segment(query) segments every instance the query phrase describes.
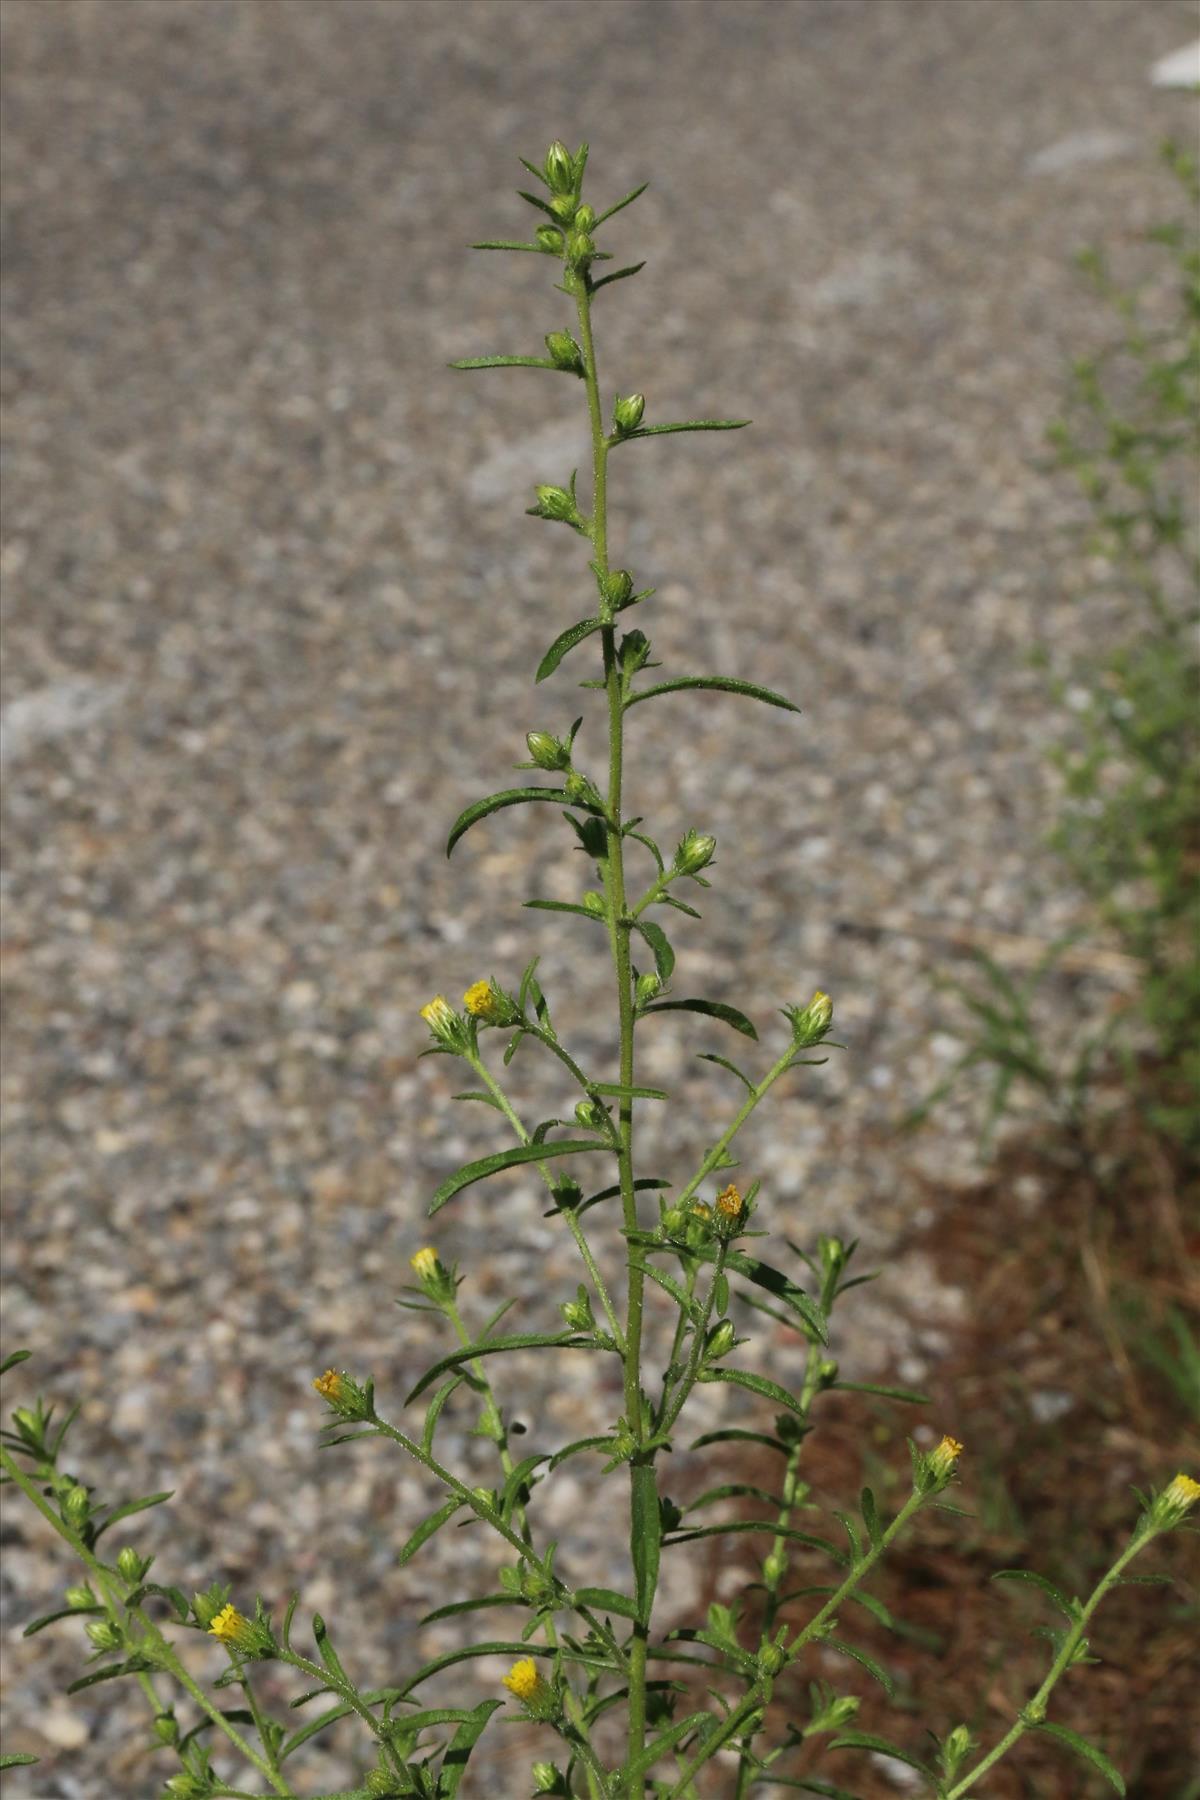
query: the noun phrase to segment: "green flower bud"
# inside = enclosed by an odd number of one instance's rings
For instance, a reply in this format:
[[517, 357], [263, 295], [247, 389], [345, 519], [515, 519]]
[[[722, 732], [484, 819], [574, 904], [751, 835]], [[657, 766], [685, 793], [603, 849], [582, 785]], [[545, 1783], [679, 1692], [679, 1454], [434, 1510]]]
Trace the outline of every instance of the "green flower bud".
[[534, 1764], [531, 1771], [537, 1793], [554, 1793], [563, 1791], [564, 1778], [560, 1770], [552, 1762], [540, 1761]]
[[636, 1004], [640, 1007], [646, 1005], [658, 995], [662, 987], [662, 983], [658, 975], [653, 972], [646, 972], [638, 977], [635, 990]]
[[573, 229], [568, 232], [566, 242], [566, 259], [572, 269], [586, 269], [595, 256], [596, 248], [593, 240], [587, 233]]
[[662, 1216], [662, 1226], [665, 1232], [672, 1238], [678, 1238], [684, 1233], [687, 1223], [687, 1216], [683, 1210], [677, 1207], [671, 1207]]
[[951, 1730], [942, 1742], [940, 1760], [942, 1771], [947, 1778], [952, 1778], [961, 1764], [977, 1745], [966, 1724], [960, 1724]]
[[860, 1700], [854, 1696], [837, 1696], [827, 1683], [819, 1682], [813, 1690], [812, 1714], [809, 1724], [803, 1729], [802, 1736], [808, 1738], [819, 1734], [836, 1732], [843, 1729], [851, 1723], [859, 1710]]
[[561, 256], [564, 252], [564, 237], [562, 232], [554, 226], [547, 224], [538, 227], [535, 233], [535, 238], [543, 251]]
[[1180, 1524], [1200, 1497], [1200, 1483], [1181, 1471], [1176, 1475], [1162, 1492], [1155, 1497], [1150, 1509], [1150, 1522], [1156, 1528], [1170, 1530]]
[[567, 331], [558, 331], [546, 335], [545, 342], [549, 353], [557, 368], [582, 375], [585, 368], [584, 359], [580, 347]]
[[398, 1776], [386, 1770], [378, 1769], [368, 1774], [365, 1783], [365, 1792], [374, 1800], [389, 1800], [401, 1791], [397, 1786]]
[[599, 918], [607, 917], [607, 907], [604, 897], [598, 891], [590, 890], [582, 894], [581, 903], [590, 914]]
[[576, 1103], [575, 1116], [579, 1124], [586, 1128], [603, 1129], [608, 1117], [607, 1111], [598, 1099], [585, 1100]]
[[180, 1773], [167, 1780], [164, 1792], [174, 1800], [202, 1800], [208, 1789], [198, 1779], [187, 1773]]
[[764, 1581], [773, 1587], [780, 1583], [787, 1571], [788, 1565], [787, 1556], [781, 1553], [772, 1552], [764, 1560], [762, 1567]]
[[601, 806], [601, 797], [593, 782], [578, 772], [573, 771], [566, 776], [565, 793], [568, 800], [576, 804], [584, 804], [597, 807]]
[[725, 1355], [733, 1348], [735, 1340], [735, 1329], [731, 1321], [727, 1319], [722, 1321], [710, 1331], [706, 1340], [704, 1355], [706, 1361], [718, 1360]]
[[778, 1644], [768, 1643], [763, 1645], [758, 1654], [757, 1662], [760, 1673], [769, 1677], [778, 1673], [785, 1661], [785, 1654], [783, 1650]]
[[77, 1527], [85, 1523], [90, 1510], [89, 1491], [82, 1485], [76, 1484], [66, 1490], [61, 1500], [62, 1512], [68, 1523]]
[[626, 570], [611, 571], [603, 580], [601, 586], [602, 597], [613, 607], [617, 609], [625, 605], [632, 596], [634, 584], [632, 574]]
[[576, 1300], [564, 1303], [560, 1307], [560, 1312], [569, 1328], [580, 1333], [593, 1331], [596, 1323], [592, 1309], [590, 1297], [581, 1284]]
[[674, 861], [674, 872], [682, 876], [697, 874], [712, 861], [716, 847], [715, 837], [691, 829], [678, 846]]
[[102, 1650], [109, 1650], [119, 1648], [123, 1641], [123, 1635], [119, 1627], [112, 1620], [90, 1620], [85, 1627], [86, 1634], [96, 1648]]
[[615, 403], [613, 417], [615, 431], [621, 436], [636, 430], [641, 423], [645, 408], [645, 396], [638, 393], [624, 398], [618, 398]]
[[818, 989], [806, 1007], [790, 1006], [783, 1009], [792, 1024], [796, 1047], [803, 1047], [817, 1043], [826, 1036], [832, 1024], [833, 1004], [828, 994]]
[[818, 1377], [821, 1388], [826, 1389], [832, 1386], [837, 1379], [839, 1371], [839, 1364], [834, 1359], [823, 1359], [818, 1366]]
[[585, 203], [577, 208], [574, 222], [578, 230], [589, 233], [593, 230], [596, 222], [596, 215], [593, 208]]
[[118, 1571], [127, 1582], [135, 1584], [141, 1581], [154, 1558], [143, 1558], [133, 1547], [127, 1546], [120, 1553], [117, 1560]]
[[551, 734], [539, 731], [531, 731], [526, 736], [526, 743], [531, 758], [537, 767], [549, 772], [563, 770], [569, 766], [571, 755], [570, 747]]
[[565, 225], [570, 225], [576, 216], [578, 204], [574, 195], [570, 194], [557, 195], [550, 203], [552, 214]]
[[158, 1715], [153, 1722], [154, 1733], [159, 1742], [169, 1746], [177, 1743], [179, 1736], [179, 1726], [172, 1712], [167, 1711]]
[[553, 520], [565, 522], [574, 521], [578, 516], [576, 504], [569, 491], [554, 485], [544, 484], [537, 487], [537, 509], [543, 517]]
[[560, 140], [555, 140], [547, 151], [544, 166], [544, 175], [551, 192], [559, 196], [572, 192], [575, 186], [575, 174], [574, 161], [566, 145]]
[[22, 1439], [32, 1447], [38, 1448], [42, 1445], [45, 1421], [36, 1412], [24, 1407], [17, 1407], [12, 1416]]
[[68, 1607], [77, 1610], [87, 1610], [93, 1608], [97, 1605], [96, 1597], [89, 1584], [78, 1584], [70, 1587], [66, 1590], [64, 1598]]
[[496, 1507], [495, 1494], [493, 1490], [484, 1486], [477, 1486], [471, 1490], [476, 1500], [487, 1510], [495, 1511]]

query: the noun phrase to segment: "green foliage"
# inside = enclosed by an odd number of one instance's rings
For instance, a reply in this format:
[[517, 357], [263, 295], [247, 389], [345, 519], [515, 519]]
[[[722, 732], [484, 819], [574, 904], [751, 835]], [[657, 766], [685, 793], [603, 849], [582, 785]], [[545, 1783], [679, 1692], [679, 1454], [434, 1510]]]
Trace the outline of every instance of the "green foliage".
[[[623, 396], [604, 428], [591, 305], [605, 286], [638, 273], [640, 262], [597, 279], [591, 270], [609, 258], [593, 235], [638, 197], [640, 187], [598, 216], [581, 195], [588, 151], [554, 143], [533, 175], [546, 192], [521, 196], [545, 217], [530, 240], [490, 240], [483, 248], [549, 256], [577, 313], [577, 333], [548, 332], [550, 357], [491, 355], [456, 362], [459, 371], [534, 366], [582, 379], [592, 433], [591, 513], [581, 511], [575, 483], [539, 485], [532, 515], [588, 540], [597, 611], [559, 635], [538, 666], [537, 681], [555, 675], [566, 655], [598, 637], [601, 675], [581, 685], [604, 696], [599, 776], [576, 763], [591, 741], [581, 718], [563, 736], [534, 725], [525, 736], [532, 766], [556, 784], [500, 790], [466, 808], [451, 831], [448, 851], [469, 828], [522, 803], [554, 802], [567, 867], [583, 855], [576, 901], [529, 900], [602, 925], [614, 975], [616, 1078], [585, 1068], [559, 1034], [533, 958], [511, 990], [482, 973], [455, 1008], [440, 994], [421, 1008], [434, 1053], [460, 1059], [476, 1082], [455, 1098], [486, 1104], [507, 1141], [443, 1177], [428, 1202], [431, 1215], [470, 1184], [516, 1173], [544, 1182], [549, 1230], [567, 1230], [580, 1254], [583, 1280], [557, 1307], [566, 1329], [497, 1332], [513, 1301], [471, 1326], [458, 1309], [465, 1278], [427, 1245], [410, 1258], [414, 1279], [397, 1304], [439, 1317], [450, 1339], [400, 1404], [426, 1403], [411, 1429], [380, 1412], [373, 1378], [329, 1368], [313, 1384], [326, 1407], [325, 1448], [378, 1439], [401, 1450], [429, 1480], [430, 1509], [404, 1523], [396, 1558], [408, 1564], [444, 1530], [477, 1527], [497, 1561], [483, 1593], [436, 1608], [431, 1621], [501, 1607], [508, 1628], [407, 1668], [392, 1687], [366, 1686], [352, 1650], [318, 1614], [302, 1638], [295, 1595], [278, 1620], [260, 1596], [243, 1612], [220, 1580], [194, 1595], [147, 1578], [152, 1561], [127, 1544], [114, 1556], [104, 1534], [170, 1498], [164, 1493], [104, 1503], [61, 1464], [69, 1427], [40, 1402], [14, 1411], [0, 1466], [87, 1572], [29, 1631], [73, 1620], [93, 1652], [76, 1688], [128, 1678], [148, 1701], [148, 1750], [171, 1765], [163, 1793], [184, 1800], [311, 1793], [290, 1760], [340, 1720], [357, 1719], [370, 1761], [353, 1791], [322, 1800], [453, 1800], [501, 1702], [420, 1706], [417, 1689], [454, 1696], [453, 1672], [481, 1657], [516, 1658], [504, 1682], [517, 1712], [560, 1760], [537, 1759], [529, 1772], [534, 1792], [593, 1800], [696, 1800], [699, 1774], [723, 1748], [737, 1756], [736, 1800], [757, 1780], [836, 1796], [844, 1790], [808, 1775], [776, 1774], [774, 1764], [801, 1746], [898, 1756], [944, 1800], [961, 1797], [1029, 1730], [1045, 1730], [1120, 1787], [1120, 1778], [1097, 1747], [1046, 1720], [1047, 1700], [1062, 1673], [1087, 1659], [1084, 1628], [1133, 1557], [1184, 1520], [1200, 1489], [1184, 1475], [1149, 1500], [1118, 1558], [1086, 1601], [1069, 1601], [1044, 1682], [1007, 1733], [982, 1756], [964, 1725], [938, 1740], [938, 1768], [885, 1738], [851, 1729], [859, 1700], [815, 1679], [808, 1723], [780, 1725], [769, 1712], [776, 1679], [811, 1651], [857, 1664], [891, 1697], [892, 1675], [854, 1639], [849, 1603], [890, 1629], [893, 1620], [865, 1584], [926, 1505], [943, 1507], [963, 1447], [947, 1435], [930, 1449], [911, 1442], [912, 1482], [897, 1506], [861, 1491], [861, 1527], [847, 1510], [832, 1513], [831, 1537], [810, 1529], [815, 1505], [799, 1472], [820, 1396], [837, 1388], [921, 1405], [918, 1393], [842, 1380], [827, 1348], [834, 1307], [866, 1277], [849, 1273], [856, 1246], [822, 1235], [811, 1254], [785, 1240], [771, 1262], [744, 1247], [772, 1228], [770, 1198], [726, 1180], [738, 1131], [780, 1080], [821, 1063], [834, 1015], [828, 994], [778, 1002], [784, 1026], [772, 1061], [739, 1005], [671, 994], [679, 954], [659, 920], [664, 910], [700, 918], [675, 890], [683, 881], [707, 888], [717, 840], [699, 825], [686, 832], [670, 863], [623, 795], [623, 719], [633, 705], [669, 696], [708, 707], [711, 694], [749, 697], [794, 712], [786, 698], [731, 675], [677, 675], [639, 686], [652, 649], [644, 631], [617, 632], [618, 613], [652, 596], [608, 560], [607, 457], [636, 438], [741, 427], [739, 419], [644, 425], [646, 397]], [[636, 1078], [636, 1042], [664, 1011], [686, 1013], [698, 1032], [730, 1026], [761, 1063], [750, 1074], [712, 1050], [697, 1053], [736, 1079], [736, 1108], [713, 1140], [705, 1123], [691, 1176], [680, 1186], [635, 1172], [638, 1106], [674, 1101]], [[498, 1385], [524, 1356], [584, 1351], [620, 1373], [620, 1412], [603, 1432], [561, 1446], [545, 1440], [514, 1455]], [[597, 1458], [627, 1530], [628, 1563], [618, 1586], [598, 1584], [563, 1558], [539, 1525], [539, 1491], [570, 1458]], [[701, 1624], [664, 1631], [658, 1606], [662, 1557], [726, 1536], [766, 1539], [754, 1618], [715, 1602]], [[663, 1488], [684, 1413], [700, 1385], [724, 1385], [750, 1419], [767, 1403], [774, 1430], [735, 1425], [702, 1434], [692, 1449], [714, 1448], [717, 1480], [684, 1511]], [[502, 1075], [523, 1044], [572, 1084], [573, 1118], [522, 1119]], [[492, 1485], [469, 1485], [439, 1458], [438, 1427], [452, 1407], [496, 1453]], [[799, 1380], [740, 1366], [762, 1314], [773, 1345], [790, 1332]], [[256, 1664], [274, 1662], [297, 1689], [288, 1713], [320, 1705], [299, 1727], [273, 1716]], [[729, 1447], [751, 1442], [780, 1460], [771, 1488], [729, 1477]], [[611, 1292], [587, 1236], [599, 1217], [623, 1255], [623, 1291]], [[224, 1648], [228, 1667], [207, 1689], [192, 1671], [197, 1635]], [[585, 1156], [603, 1165], [602, 1185], [589, 1196], [561, 1161]], [[234, 1787], [218, 1775], [209, 1742], [237, 1755], [247, 1774]], [[1023, 1032], [1022, 996], [1009, 993], [994, 1030]], [[787, 1588], [792, 1555], [825, 1578]], [[648, 885], [635, 900], [626, 862], [643, 861]], [[697, 1526], [688, 1516], [717, 1505], [733, 1512]]]

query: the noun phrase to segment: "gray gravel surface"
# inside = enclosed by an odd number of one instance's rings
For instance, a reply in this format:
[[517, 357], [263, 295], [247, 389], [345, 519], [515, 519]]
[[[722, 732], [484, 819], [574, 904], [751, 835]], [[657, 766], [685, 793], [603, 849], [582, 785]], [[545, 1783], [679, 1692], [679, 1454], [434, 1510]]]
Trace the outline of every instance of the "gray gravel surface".
[[[611, 1073], [605, 959], [578, 920], [520, 912], [524, 894], [569, 895], [578, 877], [549, 808], [505, 813], [443, 858], [445, 828], [463, 804], [506, 780], [529, 726], [562, 730], [574, 714], [578, 660], [533, 694], [530, 675], [549, 639], [590, 605], [578, 539], [522, 517], [531, 486], [582, 463], [581, 388], [536, 374], [450, 375], [451, 356], [538, 348], [569, 316], [539, 260], [469, 255], [470, 239], [524, 230], [516, 155], [587, 136], [598, 195], [653, 185], [611, 231], [619, 252], [649, 268], [596, 303], [604, 385], [647, 392], [651, 416], [752, 415], [750, 433], [632, 445], [614, 461], [615, 554], [659, 591], [640, 617], [667, 671], [724, 671], [786, 688], [805, 709], [800, 720], [732, 699], [657, 702], [632, 716], [629, 787], [666, 843], [694, 823], [721, 844], [703, 928], [679, 921], [680, 988], [741, 1000], [765, 1027], [778, 1003], [829, 988], [847, 1049], [744, 1135], [744, 1170], [763, 1179], [764, 1221], [804, 1240], [833, 1226], [883, 1249], [925, 1205], [929, 1180], [966, 1179], [974, 1150], [968, 1111], [951, 1105], [920, 1140], [896, 1143], [893, 1122], [944, 1066], [931, 983], [972, 933], [1046, 942], [1075, 920], [1077, 900], [1039, 848], [1054, 796], [1043, 753], [1059, 729], [1033, 647], [1065, 666], [1114, 616], [1070, 536], [1080, 509], [1043, 454], [1066, 363], [1104, 329], [1070, 262], [1092, 240], [1127, 248], [1174, 200], [1153, 156], [1163, 134], [1194, 129], [1194, 102], [1148, 89], [1147, 67], [1194, 31], [1193, 8], [1175, 0], [415, 0], [6, 0], [4, 658], [6, 1343], [32, 1345], [44, 1389], [84, 1401], [75, 1457], [102, 1490], [176, 1488], [174, 1506], [128, 1530], [189, 1591], [216, 1577], [329, 1615], [364, 1682], [393, 1680], [451, 1636], [413, 1630], [418, 1612], [488, 1579], [482, 1538], [450, 1531], [403, 1572], [395, 1548], [434, 1498], [426, 1481], [377, 1445], [315, 1458], [312, 1374], [329, 1363], [372, 1371], [395, 1410], [436, 1335], [393, 1305], [433, 1187], [459, 1159], [497, 1145], [497, 1120], [448, 1103], [461, 1080], [422, 1050], [419, 1004], [491, 971], [508, 983], [536, 950], [560, 1028], [589, 1067]], [[55, 1602], [65, 1570], [41, 1526], [6, 1507], [5, 1746], [47, 1759], [7, 1778], [10, 1800], [142, 1800], [170, 1769], [143, 1756], [139, 1709], [102, 1688], [59, 1699], [82, 1654], [67, 1627], [18, 1645], [23, 1622]], [[438, 1221], [436, 1242], [463, 1261], [474, 1315], [516, 1292], [520, 1327], [551, 1325], [577, 1274], [528, 1181], [475, 1188]], [[646, 1115], [644, 1165], [680, 1179], [729, 1109], [728, 1079], [692, 1053], [732, 1049], [719, 1030], [665, 1018], [645, 1033], [644, 1073], [683, 1096], [669, 1123]], [[612, 1417], [616, 1393], [566, 1358], [506, 1368], [539, 1449]], [[620, 1549], [583, 1459], [543, 1490], [568, 1568], [620, 1583]], [[958, 1295], [927, 1284], [928, 1338], [902, 1341], [877, 1296], [847, 1316], [846, 1360], [918, 1376]], [[489, 1737], [476, 1794], [523, 1797], [533, 1734], [516, 1727]], [[443, 1427], [446, 1458], [491, 1479], [462, 1404]], [[513, 1068], [520, 1099], [546, 1113], [567, 1100], [531, 1054]], [[312, 1761], [312, 1793], [351, 1779], [349, 1734]], [[495, 1689], [491, 1662], [426, 1691], [441, 1701]], [[1074, 983], [1057, 994], [1067, 1024], [1112, 994]], [[580, 746], [600, 763], [592, 697]]]

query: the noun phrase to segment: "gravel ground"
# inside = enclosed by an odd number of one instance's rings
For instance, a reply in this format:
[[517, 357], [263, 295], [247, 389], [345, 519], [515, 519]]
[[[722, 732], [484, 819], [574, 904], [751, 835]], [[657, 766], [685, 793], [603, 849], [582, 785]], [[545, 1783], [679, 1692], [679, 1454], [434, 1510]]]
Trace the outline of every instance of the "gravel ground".
[[[524, 730], [567, 725], [580, 664], [530, 693], [540, 651], [588, 602], [578, 541], [522, 517], [532, 481], [562, 479], [581, 456], [581, 389], [528, 374], [449, 375], [451, 356], [537, 348], [568, 315], [534, 259], [470, 257], [469, 240], [523, 230], [516, 155], [587, 136], [598, 195], [653, 185], [613, 231], [616, 248], [650, 267], [597, 305], [605, 386], [646, 391], [652, 416], [752, 415], [750, 433], [630, 447], [615, 462], [616, 554], [659, 592], [640, 617], [668, 671], [727, 671], [787, 688], [802, 719], [731, 700], [663, 701], [633, 717], [629, 783], [664, 842], [694, 823], [721, 843], [703, 929], [679, 922], [680, 988], [739, 1000], [765, 1024], [778, 1003], [829, 988], [847, 1050], [744, 1135], [744, 1169], [762, 1178], [766, 1221], [804, 1239], [834, 1226], [883, 1250], [927, 1204], [929, 1182], [967, 1179], [974, 1145], [965, 1109], [900, 1145], [892, 1127], [954, 1046], [930, 1031], [932, 982], [971, 933], [1049, 941], [1075, 918], [1076, 899], [1038, 847], [1053, 800], [1043, 752], [1060, 728], [1029, 652], [1040, 643], [1063, 665], [1111, 614], [1069, 540], [1079, 507], [1043, 456], [1067, 361], [1102, 329], [1070, 261], [1086, 242], [1129, 244], [1173, 202], [1153, 155], [1164, 133], [1192, 129], [1192, 102], [1148, 89], [1147, 66], [1194, 31], [1193, 8], [1175, 0], [414, 0], [6, 0], [4, 709], [6, 1343], [32, 1345], [42, 1386], [85, 1402], [75, 1454], [101, 1489], [176, 1487], [170, 1551], [160, 1514], [130, 1533], [187, 1589], [219, 1577], [277, 1602], [293, 1582], [335, 1623], [364, 1681], [393, 1679], [444, 1638], [411, 1630], [418, 1611], [458, 1591], [482, 1540], [448, 1533], [403, 1572], [394, 1549], [433, 1496], [378, 1446], [313, 1462], [312, 1373], [329, 1362], [373, 1371], [395, 1408], [434, 1338], [392, 1304], [437, 1180], [498, 1140], [486, 1115], [463, 1117], [448, 1063], [422, 1061], [418, 1005], [490, 971], [508, 983], [537, 949], [560, 1028], [589, 1065], [609, 1072], [606, 965], [573, 920], [520, 913], [524, 894], [568, 895], [576, 870], [539, 866], [562, 840], [538, 809], [503, 814], [443, 859], [447, 823], [519, 758]], [[68, 1630], [16, 1645], [24, 1620], [54, 1603], [65, 1571], [39, 1526], [6, 1508], [5, 1745], [47, 1758], [7, 1779], [10, 1800], [138, 1800], [159, 1790], [134, 1707], [115, 1710], [105, 1688], [59, 1699], [81, 1656]], [[443, 1215], [436, 1241], [469, 1269], [472, 1307], [515, 1291], [522, 1328], [548, 1323], [577, 1276], [527, 1181], [476, 1188]], [[678, 1179], [728, 1108], [727, 1078], [692, 1056], [730, 1043], [667, 1017], [646, 1033], [645, 1074], [680, 1091], [674, 1124], [646, 1118], [646, 1163]], [[513, 1370], [539, 1448], [612, 1414], [593, 1377], [556, 1357]], [[577, 1463], [544, 1491], [570, 1567], [619, 1581], [619, 1549]], [[958, 1297], [928, 1284], [929, 1339], [902, 1344], [876, 1297], [848, 1316], [845, 1361], [918, 1375]], [[530, 1739], [519, 1729], [490, 1737], [478, 1794], [523, 1797]], [[484, 1478], [489, 1466], [463, 1410], [450, 1416], [443, 1452]], [[323, 1788], [351, 1778], [343, 1739], [313, 1769]], [[1108, 996], [1073, 983], [1057, 999], [1067, 1021]], [[541, 1071], [529, 1056], [514, 1081], [532, 1107]], [[600, 762], [593, 710], [580, 743]]]

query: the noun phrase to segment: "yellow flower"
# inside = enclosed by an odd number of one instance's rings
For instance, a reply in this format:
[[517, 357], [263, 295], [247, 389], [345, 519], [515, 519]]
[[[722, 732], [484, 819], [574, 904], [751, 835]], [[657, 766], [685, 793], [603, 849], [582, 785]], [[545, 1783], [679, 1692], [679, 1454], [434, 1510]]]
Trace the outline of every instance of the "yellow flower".
[[703, 1221], [712, 1221], [712, 1208], [704, 1201], [695, 1200], [690, 1203], [688, 1211], [692, 1214]]
[[954, 1466], [963, 1450], [962, 1442], [945, 1435], [929, 1455], [928, 1464], [930, 1471], [940, 1480], [947, 1480], [953, 1471]]
[[436, 1276], [439, 1266], [439, 1259], [435, 1249], [428, 1247], [424, 1247], [416, 1252], [410, 1259], [410, 1266], [422, 1280]]
[[455, 1024], [455, 1014], [444, 996], [438, 995], [420, 1009], [420, 1015], [437, 1034], [451, 1027]]
[[1200, 1498], [1200, 1483], [1183, 1473], [1178, 1473], [1173, 1479], [1166, 1490], [1166, 1495], [1174, 1504], [1189, 1507]]
[[463, 1003], [467, 1011], [475, 1016], [486, 1017], [490, 1009], [492, 988], [489, 980], [479, 980], [470, 986], [463, 996]]
[[253, 1635], [249, 1621], [230, 1603], [229, 1603], [213, 1618], [208, 1631], [224, 1644], [236, 1645], [246, 1642], [248, 1637]]
[[742, 1196], [736, 1184], [731, 1183], [716, 1196], [716, 1209], [719, 1219], [725, 1222], [735, 1222], [741, 1217], [743, 1206]]
[[331, 1368], [327, 1370], [319, 1377], [314, 1379], [313, 1385], [317, 1392], [331, 1404], [336, 1406], [345, 1395], [345, 1384], [341, 1375]]
[[515, 1663], [507, 1676], [503, 1677], [503, 1685], [527, 1705], [533, 1703], [543, 1696], [547, 1687], [533, 1659], [525, 1658]]
[[1180, 1471], [1154, 1501], [1150, 1511], [1151, 1523], [1160, 1529], [1171, 1529], [1180, 1524], [1187, 1513], [1200, 1497], [1200, 1483]]

